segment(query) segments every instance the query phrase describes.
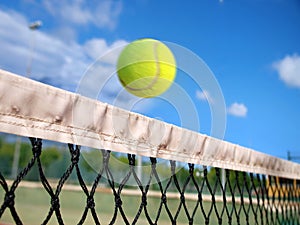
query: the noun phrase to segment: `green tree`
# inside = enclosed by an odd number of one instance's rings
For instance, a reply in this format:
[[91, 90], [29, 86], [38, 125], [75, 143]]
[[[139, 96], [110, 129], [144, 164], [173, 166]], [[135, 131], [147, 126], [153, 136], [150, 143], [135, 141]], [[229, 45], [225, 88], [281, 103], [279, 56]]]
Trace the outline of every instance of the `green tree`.
[[49, 147], [44, 149], [41, 155], [41, 162], [45, 170], [47, 170], [53, 162], [57, 161], [58, 160], [62, 157], [62, 154], [57, 147], [53, 146], [55, 147]]
[[90, 149], [90, 150], [82, 152], [81, 153], [81, 166], [85, 171], [90, 173], [93, 172], [98, 172], [102, 166], [103, 162], [102, 161], [103, 157], [100, 150], [94, 149]]
[[44, 149], [41, 155], [41, 162], [43, 166], [45, 173], [47, 173], [47, 171], [49, 168], [53, 163], [61, 158], [62, 158], [62, 154], [56, 146], [51, 146], [53, 147], [48, 147]]
[[216, 169], [215, 167], [211, 167], [208, 171], [207, 176], [208, 183], [209, 183], [212, 188], [213, 186], [217, 181]]
[[0, 136], [0, 149], [1, 149], [3, 142], [3, 138], [4, 137]]
[[12, 143], [8, 143], [4, 141], [4, 139], [1, 140], [0, 153], [0, 171], [3, 175], [7, 176], [11, 174], [12, 165], [14, 150], [14, 146]]
[[19, 165], [19, 169], [21, 169], [27, 166], [30, 160], [33, 156], [31, 148], [31, 145], [30, 144], [26, 142], [22, 142], [20, 148], [20, 152]]
[[245, 183], [245, 181], [247, 185], [249, 185], [249, 181], [250, 179], [248, 174], [240, 171], [232, 171], [231, 169], [229, 176], [229, 181], [231, 185], [239, 185], [241, 188]]

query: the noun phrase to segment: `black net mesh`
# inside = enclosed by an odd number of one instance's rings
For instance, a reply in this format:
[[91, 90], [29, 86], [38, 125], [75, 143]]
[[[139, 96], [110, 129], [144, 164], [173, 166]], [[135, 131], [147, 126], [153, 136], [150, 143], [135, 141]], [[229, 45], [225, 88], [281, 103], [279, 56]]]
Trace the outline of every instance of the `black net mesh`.
[[[148, 163], [150, 169], [141, 177], [137, 171], [137, 160], [135, 155], [128, 154], [123, 160], [127, 168], [121, 171], [122, 177], [117, 179], [111, 164], [113, 153], [107, 150], [99, 150], [101, 161], [92, 180], [85, 177], [82, 170], [82, 152], [81, 147], [69, 144], [68, 148], [70, 158], [59, 180], [54, 181], [46, 177], [45, 172], [46, 168], [41, 159], [43, 152], [42, 139], [29, 138], [32, 148], [32, 155], [27, 165], [18, 173], [17, 178], [12, 181], [6, 176], [4, 172], [0, 171], [0, 183], [2, 188], [0, 192], [3, 196], [0, 211], [0, 224], [6, 224], [10, 221], [16, 224], [27, 224], [24, 214], [38, 214], [42, 217], [41, 221], [34, 220], [34, 224], [252, 224], [300, 224], [300, 181], [238, 171], [225, 170], [198, 165], [181, 163], [173, 161], [168, 162], [168, 171], [162, 170], [167, 176], [162, 176], [159, 168], [161, 164], [157, 158], [143, 158], [143, 163]], [[34, 170], [38, 173], [40, 187], [30, 188], [23, 185], [29, 173]], [[36, 202], [36, 198], [42, 191], [45, 198], [44, 207], [38, 206], [35, 212], [26, 210], [32, 202]], [[75, 205], [73, 192], [80, 193], [78, 201]], [[67, 208], [74, 208], [76, 204], [76, 210], [68, 215]], [[72, 191], [67, 189], [72, 186]]]

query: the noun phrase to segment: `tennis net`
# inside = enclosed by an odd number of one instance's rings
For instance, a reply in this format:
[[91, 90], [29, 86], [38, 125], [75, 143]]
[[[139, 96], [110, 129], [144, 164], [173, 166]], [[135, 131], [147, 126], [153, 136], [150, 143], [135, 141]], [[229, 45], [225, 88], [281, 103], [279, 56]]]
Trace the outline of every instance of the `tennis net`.
[[[0, 179], [2, 200], [0, 211], [0, 222], [20, 224], [30, 223], [51, 224], [206, 224], [300, 224], [300, 165], [243, 147], [130, 112], [13, 74], [0, 69], [0, 132], [21, 136], [28, 137], [31, 154], [26, 165], [19, 172], [14, 180], [0, 167]], [[55, 180], [47, 177], [46, 166], [43, 156], [48, 157], [45, 149], [49, 140], [66, 144], [69, 156], [63, 155], [68, 163], [61, 172], [61, 176]], [[36, 209], [42, 218], [30, 222], [26, 215], [26, 210], [42, 190], [44, 206]], [[84, 176], [84, 161], [93, 164], [85, 156], [94, 151], [98, 159], [95, 176], [91, 180]], [[32, 171], [36, 172], [39, 183], [26, 181]], [[122, 158], [122, 166], [114, 169], [116, 158]], [[78, 204], [79, 208], [74, 209], [69, 215], [66, 209]], [[140, 156], [143, 167], [140, 174], [138, 163]], [[77, 203], [73, 192], [80, 193]], [[7, 145], [2, 145], [1, 151], [6, 151]], [[27, 196], [31, 196], [25, 202], [21, 201]], [[93, 154], [90, 158], [96, 160]]]

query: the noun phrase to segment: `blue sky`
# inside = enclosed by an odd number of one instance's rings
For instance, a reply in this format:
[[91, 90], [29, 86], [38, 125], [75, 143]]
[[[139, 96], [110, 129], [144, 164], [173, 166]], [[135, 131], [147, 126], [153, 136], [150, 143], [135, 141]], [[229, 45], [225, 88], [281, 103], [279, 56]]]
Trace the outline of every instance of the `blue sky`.
[[[213, 73], [222, 91], [226, 106], [226, 130], [224, 139], [237, 144], [280, 157], [285, 158], [289, 149], [295, 157], [300, 155], [300, 2], [296, 0], [247, 0], [237, 1], [231, 0], [191, 1], [187, 3], [180, 1], [156, 1], [144, 0], [114, 1], [48, 0], [35, 1], [31, 0], [15, 1], [0, 1], [0, 68], [25, 76], [32, 46], [34, 45], [31, 78], [72, 91], [77, 91], [83, 76], [91, 72], [90, 67], [102, 72], [101, 79], [105, 76], [109, 77], [108, 87], [98, 97], [96, 93], [83, 93], [111, 103], [122, 88], [113, 75], [114, 67], [121, 46], [140, 38], [149, 37], [176, 44], [190, 50], [201, 58]], [[177, 74], [176, 82], [188, 95], [197, 114], [200, 126], [197, 130], [208, 135], [211, 131], [212, 118], [209, 98], [212, 93], [202, 89], [185, 76], [180, 70]], [[179, 125], [185, 126], [181, 113], [173, 102], [162, 98], [143, 100], [124, 94], [120, 100], [125, 106], [127, 101], [134, 100], [136, 104], [132, 109], [146, 115]], [[39, 19], [44, 23], [39, 30], [33, 32], [28, 29], [28, 23]], [[96, 61], [104, 54], [105, 65]], [[179, 102], [180, 107], [186, 102]]]

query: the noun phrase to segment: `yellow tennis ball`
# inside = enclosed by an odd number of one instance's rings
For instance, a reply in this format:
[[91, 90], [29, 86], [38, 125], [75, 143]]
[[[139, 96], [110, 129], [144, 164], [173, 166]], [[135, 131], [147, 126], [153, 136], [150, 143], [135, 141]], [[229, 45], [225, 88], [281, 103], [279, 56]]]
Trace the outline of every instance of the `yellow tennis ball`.
[[168, 47], [160, 41], [152, 39], [140, 39], [131, 43], [125, 47], [118, 58], [117, 67], [117, 73], [120, 81], [127, 91], [139, 97], [148, 98], [157, 96], [165, 92], [170, 87], [174, 80], [176, 75], [176, 64], [174, 56]]

